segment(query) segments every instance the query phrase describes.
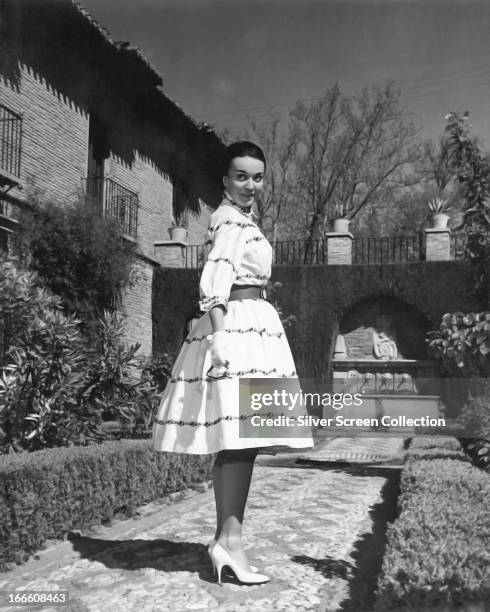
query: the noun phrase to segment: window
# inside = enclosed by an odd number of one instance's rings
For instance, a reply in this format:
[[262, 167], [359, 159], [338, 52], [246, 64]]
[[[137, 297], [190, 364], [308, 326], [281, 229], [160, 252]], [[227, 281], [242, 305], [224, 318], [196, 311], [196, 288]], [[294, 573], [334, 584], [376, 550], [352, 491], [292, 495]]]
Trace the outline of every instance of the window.
[[5, 172], [16, 177], [20, 177], [21, 144], [22, 117], [0, 104], [0, 173]]
[[105, 215], [117, 220], [122, 233], [137, 238], [138, 207], [139, 203], [138, 195], [124, 187], [112, 179], [106, 179], [105, 192]]

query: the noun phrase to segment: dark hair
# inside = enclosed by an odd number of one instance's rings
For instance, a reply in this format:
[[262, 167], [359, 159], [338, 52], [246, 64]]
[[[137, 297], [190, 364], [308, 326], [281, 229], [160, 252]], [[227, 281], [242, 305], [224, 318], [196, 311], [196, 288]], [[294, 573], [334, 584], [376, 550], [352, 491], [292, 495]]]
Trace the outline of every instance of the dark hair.
[[261, 148], [257, 145], [249, 141], [238, 141], [233, 143], [226, 148], [223, 158], [222, 169], [222, 176], [227, 176], [232, 160], [237, 157], [243, 157], [248, 156], [259, 160], [264, 163], [264, 170], [266, 166], [266, 161], [265, 156]]

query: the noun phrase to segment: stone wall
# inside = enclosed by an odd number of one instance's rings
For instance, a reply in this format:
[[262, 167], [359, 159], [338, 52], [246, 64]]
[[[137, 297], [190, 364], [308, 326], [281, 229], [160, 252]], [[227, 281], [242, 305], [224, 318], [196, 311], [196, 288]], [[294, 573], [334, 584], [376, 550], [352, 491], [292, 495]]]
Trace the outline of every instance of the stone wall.
[[[283, 284], [277, 291], [277, 301], [286, 316], [294, 313], [296, 320], [286, 331], [300, 376], [328, 381], [332, 379], [332, 357], [336, 339], [341, 327], [344, 332], [352, 325], [356, 330], [363, 314], [389, 312], [399, 317], [399, 329], [403, 330], [402, 349], [409, 358], [424, 358], [423, 338], [426, 331], [437, 328], [444, 313], [450, 311], [476, 311], [487, 307], [475, 293], [474, 265], [469, 261], [455, 261], [373, 265], [279, 266], [273, 268], [272, 280]], [[153, 293], [154, 331], [153, 341], [154, 353], [158, 354], [166, 351], [177, 352], [180, 348], [186, 320], [197, 304], [199, 275], [198, 270], [161, 269], [155, 270]], [[358, 348], [362, 352], [362, 340], [358, 340]]]

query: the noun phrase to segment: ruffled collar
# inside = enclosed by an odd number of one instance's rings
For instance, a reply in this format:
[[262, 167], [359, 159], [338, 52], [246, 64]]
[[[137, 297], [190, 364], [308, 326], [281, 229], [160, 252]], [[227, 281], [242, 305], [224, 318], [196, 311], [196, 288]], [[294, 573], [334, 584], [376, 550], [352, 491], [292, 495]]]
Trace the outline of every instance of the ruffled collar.
[[249, 219], [253, 221], [257, 216], [252, 209], [252, 205], [249, 207], [245, 208], [239, 205], [231, 198], [229, 194], [225, 191], [223, 195], [222, 203], [224, 203], [232, 207], [240, 213]]

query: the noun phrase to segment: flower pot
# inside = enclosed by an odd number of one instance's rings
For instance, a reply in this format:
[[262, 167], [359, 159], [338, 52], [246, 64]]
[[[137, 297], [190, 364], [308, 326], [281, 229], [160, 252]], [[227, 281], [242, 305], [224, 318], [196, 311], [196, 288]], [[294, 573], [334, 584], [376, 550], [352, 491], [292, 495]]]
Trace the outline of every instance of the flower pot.
[[171, 240], [181, 242], [185, 242], [187, 237], [187, 229], [182, 227], [170, 227], [169, 232]]
[[445, 228], [447, 227], [450, 216], [444, 213], [435, 213], [432, 215], [433, 223], [433, 228], [436, 229], [440, 229]]
[[343, 218], [333, 219], [333, 232], [342, 233], [347, 233], [349, 230], [349, 226], [350, 220], [348, 219]]

